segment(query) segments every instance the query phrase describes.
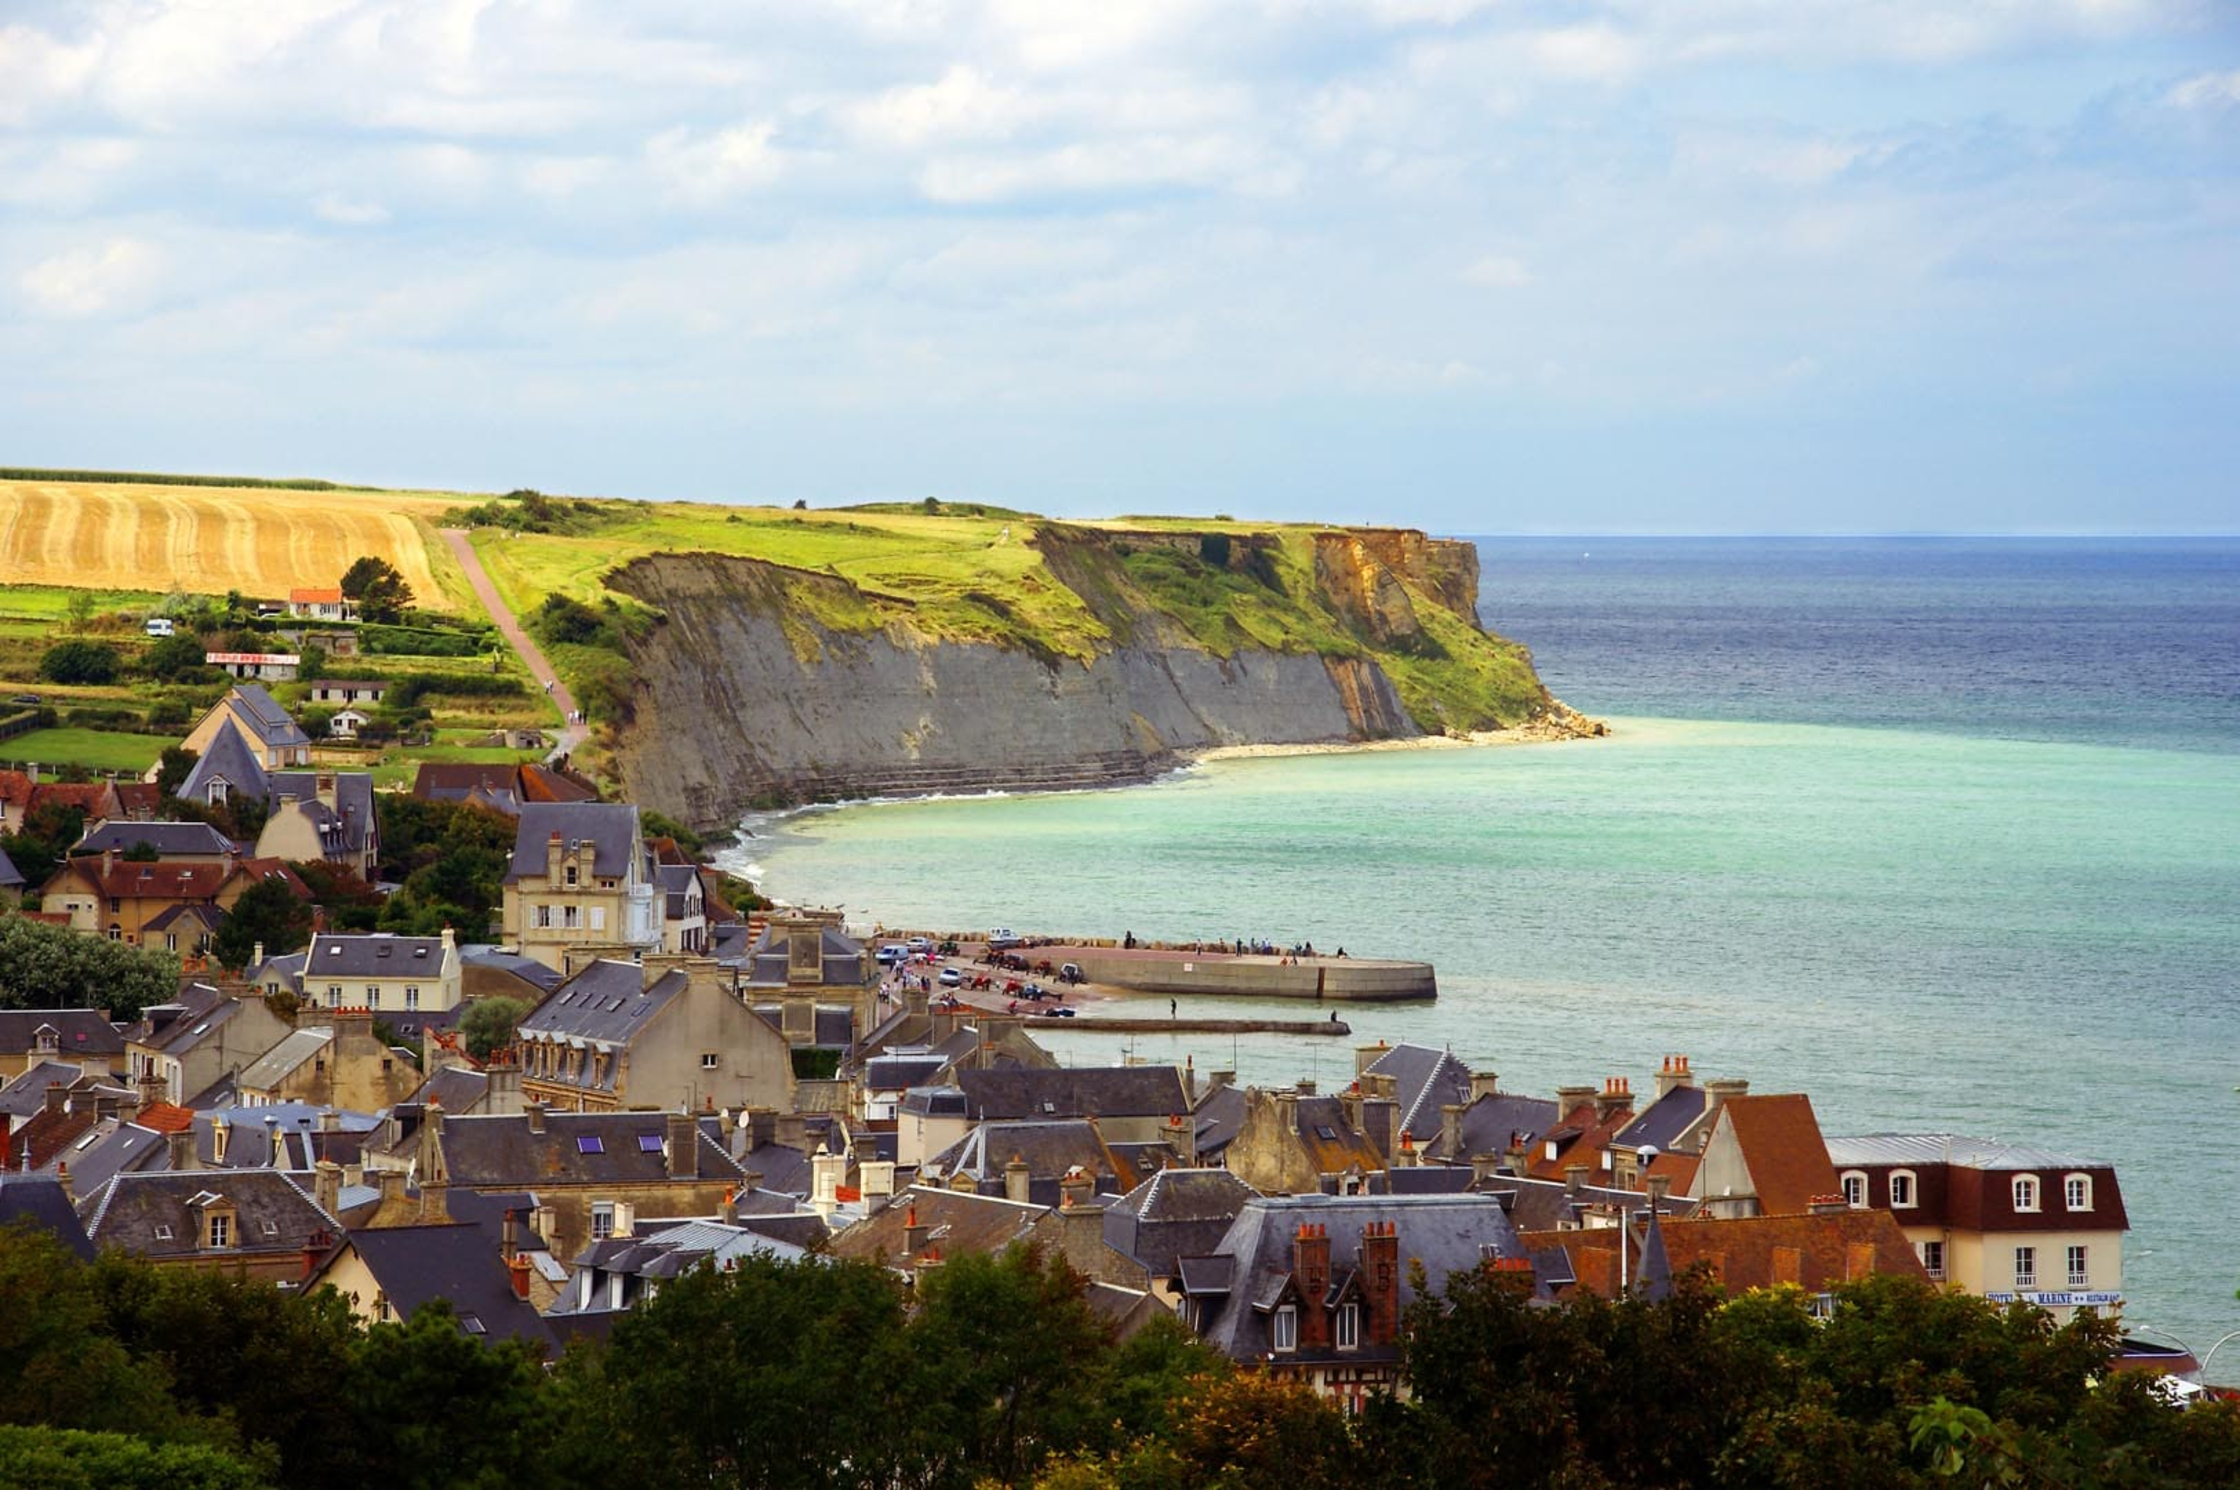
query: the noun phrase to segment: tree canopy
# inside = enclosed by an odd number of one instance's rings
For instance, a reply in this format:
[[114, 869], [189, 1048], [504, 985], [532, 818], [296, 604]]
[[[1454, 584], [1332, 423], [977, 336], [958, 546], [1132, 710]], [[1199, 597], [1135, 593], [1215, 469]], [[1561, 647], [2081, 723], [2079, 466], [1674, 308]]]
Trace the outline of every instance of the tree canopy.
[[364, 556], [356, 560], [340, 579], [340, 590], [345, 597], [356, 602], [361, 619], [380, 624], [395, 623], [414, 598], [412, 589], [396, 566], [376, 556]]
[[178, 959], [168, 952], [141, 948], [14, 915], [0, 914], [0, 1008], [104, 1008], [114, 1020], [135, 1020], [145, 1006], [176, 997], [181, 969]]
[[313, 906], [299, 897], [284, 877], [261, 879], [242, 894], [212, 937], [211, 952], [221, 966], [231, 969], [246, 969], [260, 943], [269, 958], [298, 950], [308, 942], [314, 922]]

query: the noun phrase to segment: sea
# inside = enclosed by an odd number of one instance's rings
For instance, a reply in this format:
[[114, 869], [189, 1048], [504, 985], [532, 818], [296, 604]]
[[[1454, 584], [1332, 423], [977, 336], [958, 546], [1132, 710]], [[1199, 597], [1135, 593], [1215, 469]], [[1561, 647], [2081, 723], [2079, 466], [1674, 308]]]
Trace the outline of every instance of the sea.
[[[1047, 1036], [1066, 1061], [1169, 1060], [1263, 1084], [1351, 1079], [1356, 1040], [1434, 1043], [1529, 1093], [1623, 1075], [1645, 1093], [1664, 1055], [1686, 1054], [1698, 1075], [1747, 1077], [1754, 1092], [1806, 1091], [1827, 1134], [1953, 1131], [2112, 1162], [2128, 1209], [2124, 1317], [2141, 1334], [2207, 1351], [2240, 1320], [2240, 538], [1480, 538], [1486, 625], [1530, 646], [1549, 688], [1614, 731], [1593, 742], [1213, 760], [1146, 786], [1107, 791], [859, 804], [751, 824], [738, 857], [783, 899], [844, 906], [854, 923], [1181, 939], [1261, 939], [1436, 963], [1436, 1003], [1344, 1008], [1356, 1038]], [[1184, 1001], [1184, 1013], [1238, 1015], [1253, 1006]], [[2209, 1375], [2240, 1382], [2240, 1340]]]

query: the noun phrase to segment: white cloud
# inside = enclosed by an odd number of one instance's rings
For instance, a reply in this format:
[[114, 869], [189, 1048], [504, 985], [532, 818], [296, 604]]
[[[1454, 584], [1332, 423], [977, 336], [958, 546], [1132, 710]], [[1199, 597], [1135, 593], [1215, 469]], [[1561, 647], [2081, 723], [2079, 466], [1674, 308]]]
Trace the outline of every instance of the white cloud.
[[739, 193], [769, 186], [784, 173], [784, 159], [772, 143], [776, 127], [770, 122], [756, 120], [705, 134], [681, 127], [665, 131], [647, 142], [646, 160], [674, 198], [696, 206], [710, 206]]
[[19, 277], [19, 288], [35, 310], [58, 317], [91, 317], [135, 299], [151, 285], [161, 267], [161, 256], [147, 243], [120, 236], [101, 245], [70, 251], [34, 264]]
[[2188, 79], [2173, 87], [2167, 95], [2167, 101], [2174, 106], [2186, 109], [2204, 109], [2229, 107], [2240, 103], [2240, 68], [2231, 71], [2204, 73]]
[[962, 65], [950, 68], [937, 82], [892, 88], [844, 111], [849, 121], [861, 136], [910, 150], [930, 144], [1007, 138], [1039, 112], [1018, 89], [997, 86], [976, 68]]
[[1591, 23], [1542, 31], [1527, 38], [1531, 55], [1542, 70], [1558, 78], [1615, 84], [1629, 79], [1646, 64], [1645, 48], [1638, 37], [1607, 24]]
[[917, 177], [920, 190], [932, 201], [957, 204], [989, 204], [1033, 196], [1124, 192], [1153, 188], [1229, 186], [1253, 194], [1281, 194], [1295, 179], [1282, 161], [1263, 155], [1247, 143], [1224, 136], [1185, 138], [1149, 137], [1077, 144], [1047, 150], [1007, 155], [985, 154], [944, 157], [929, 162]]
[[62, 42], [28, 25], [0, 26], [0, 124], [20, 124], [29, 120], [43, 104], [80, 93], [93, 76], [101, 61], [103, 49], [97, 40], [74, 45]]
[[376, 202], [354, 198], [335, 191], [321, 192], [312, 202], [312, 211], [323, 221], [342, 226], [374, 226], [389, 222], [390, 214], [387, 208]]
[[1525, 263], [1514, 256], [1493, 253], [1476, 260], [1462, 271], [1461, 277], [1465, 282], [1483, 287], [1501, 289], [1521, 287], [1531, 283], [1532, 277]]

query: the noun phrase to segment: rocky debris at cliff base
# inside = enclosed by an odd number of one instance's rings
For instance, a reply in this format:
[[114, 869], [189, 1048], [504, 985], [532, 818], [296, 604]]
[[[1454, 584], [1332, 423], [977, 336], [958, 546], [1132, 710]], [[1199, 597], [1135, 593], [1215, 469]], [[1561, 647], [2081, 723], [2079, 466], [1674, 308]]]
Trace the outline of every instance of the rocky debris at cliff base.
[[1580, 739], [1604, 737], [1612, 733], [1606, 722], [1590, 718], [1558, 700], [1551, 698], [1547, 708], [1504, 734], [1514, 737], [1536, 740]]

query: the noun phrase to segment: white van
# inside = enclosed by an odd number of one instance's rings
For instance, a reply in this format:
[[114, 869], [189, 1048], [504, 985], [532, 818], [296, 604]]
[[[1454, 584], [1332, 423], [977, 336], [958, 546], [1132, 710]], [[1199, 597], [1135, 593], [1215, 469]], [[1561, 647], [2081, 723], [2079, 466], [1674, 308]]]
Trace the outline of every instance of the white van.
[[151, 617], [146, 621], [144, 629], [147, 636], [155, 638], [171, 638], [175, 631], [175, 624], [172, 619], [161, 617]]

